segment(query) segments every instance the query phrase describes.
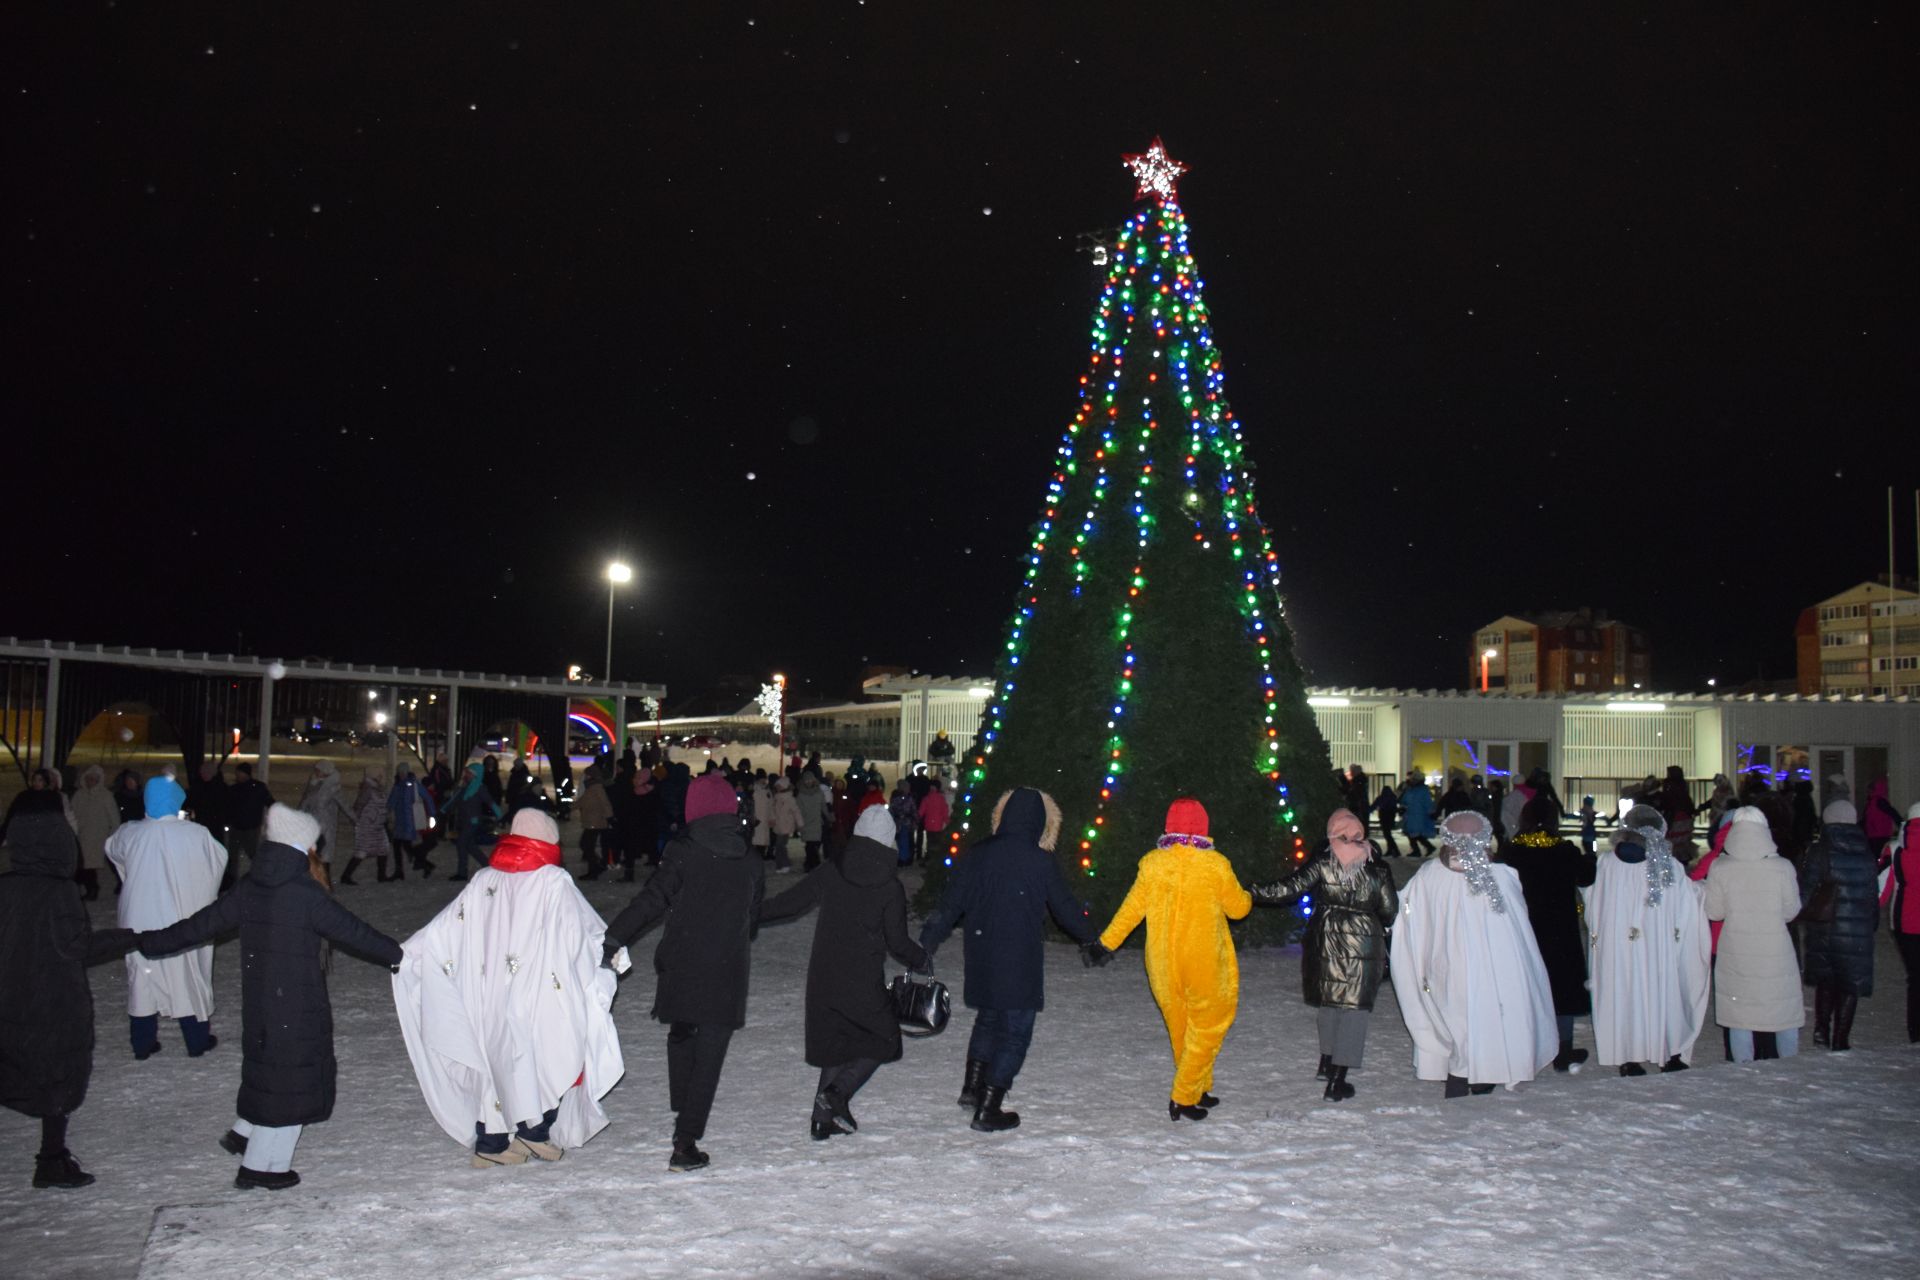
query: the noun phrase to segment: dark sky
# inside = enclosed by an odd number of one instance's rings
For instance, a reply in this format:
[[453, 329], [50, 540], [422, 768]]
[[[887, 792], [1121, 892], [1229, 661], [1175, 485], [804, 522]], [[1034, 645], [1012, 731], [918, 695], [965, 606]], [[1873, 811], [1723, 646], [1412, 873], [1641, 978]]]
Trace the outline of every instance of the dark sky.
[[912, 4], [277, 5], [237, 18], [227, 6], [81, 2], [12, 7], [0, 25], [4, 342], [10, 556], [0, 633], [534, 673], [601, 660], [607, 554], [619, 549], [641, 573], [620, 601], [615, 671], [692, 693], [722, 673], [781, 670], [840, 689], [866, 661], [984, 672], [1083, 363], [1095, 280], [1075, 237], [1122, 222], [1134, 205], [1120, 157], [1159, 135], [1192, 170], [1181, 184], [1234, 409], [1246, 425], [1304, 659], [1317, 682], [1458, 686], [1473, 626], [1505, 612], [1591, 604], [1652, 629], [1659, 685], [1790, 675], [1797, 609], [1885, 568], [1884, 486], [1899, 487], [1901, 572], [1914, 568], [1917, 35], [1913, 6], [1537, 6]]

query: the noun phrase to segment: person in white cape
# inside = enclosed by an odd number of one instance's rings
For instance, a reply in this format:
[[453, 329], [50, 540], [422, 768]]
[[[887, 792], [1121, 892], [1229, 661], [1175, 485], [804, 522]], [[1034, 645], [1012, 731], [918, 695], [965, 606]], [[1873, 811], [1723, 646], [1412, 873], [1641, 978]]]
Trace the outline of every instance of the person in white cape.
[[[180, 813], [186, 794], [166, 773], [147, 780], [143, 794], [146, 818], [120, 825], [107, 840], [104, 853], [124, 882], [117, 904], [119, 926], [137, 931], [162, 929], [210, 904], [217, 896], [229, 855], [207, 829]], [[163, 959], [150, 959], [136, 950], [126, 955], [131, 1048], [137, 1060], [146, 1060], [161, 1049], [157, 1027], [162, 1016], [178, 1019], [189, 1057], [199, 1057], [218, 1043], [211, 1031], [213, 945], [205, 944]]]
[[536, 809], [522, 809], [513, 819], [511, 834], [499, 841], [492, 859], [434, 919], [404, 943], [405, 958], [393, 979], [395, 1001], [407, 1049], [429, 1109], [450, 1138], [472, 1147], [475, 1168], [560, 1159], [566, 1148], [582, 1145], [609, 1123], [599, 1101], [625, 1073], [611, 1011], [617, 975], [631, 964], [622, 948], [610, 968], [601, 967], [605, 925], [562, 866], [557, 829], [551, 817]]
[[1391, 974], [1397, 1001], [1413, 1043], [1417, 1078], [1444, 1082], [1447, 1098], [1490, 1093], [1498, 1083], [1512, 1088], [1534, 1077], [1554, 1060], [1559, 1041], [1549, 980], [1529, 920], [1518, 875], [1509, 867], [1489, 861], [1495, 835], [1489, 818], [1470, 809], [1448, 816], [1440, 826], [1441, 856], [1423, 865], [1399, 892], [1400, 909], [1391, 933]]
[[1708, 1008], [1711, 945], [1701, 886], [1687, 877], [1672, 856], [1665, 817], [1650, 805], [1636, 804], [1623, 817], [1609, 853], [1600, 857], [1594, 885], [1584, 890], [1591, 954], [1589, 969], [1593, 1003], [1593, 1025], [1599, 1061], [1626, 1076], [1646, 1075], [1643, 1063], [1658, 1063], [1663, 1073], [1687, 1069]]

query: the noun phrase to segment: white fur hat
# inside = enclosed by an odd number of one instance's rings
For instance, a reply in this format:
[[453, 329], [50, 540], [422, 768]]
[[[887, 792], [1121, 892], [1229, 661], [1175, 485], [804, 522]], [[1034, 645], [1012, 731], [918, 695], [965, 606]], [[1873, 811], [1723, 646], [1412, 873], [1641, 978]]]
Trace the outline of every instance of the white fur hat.
[[897, 838], [897, 824], [885, 806], [876, 804], [860, 813], [855, 825], [854, 835], [890, 844]]
[[510, 834], [558, 845], [559, 841], [558, 828], [552, 817], [538, 808], [529, 807], [521, 809], [514, 814], [510, 826]]
[[264, 836], [268, 842], [286, 845], [302, 851], [310, 851], [318, 845], [321, 834], [321, 825], [317, 819], [298, 809], [279, 803], [271, 805], [266, 815]]

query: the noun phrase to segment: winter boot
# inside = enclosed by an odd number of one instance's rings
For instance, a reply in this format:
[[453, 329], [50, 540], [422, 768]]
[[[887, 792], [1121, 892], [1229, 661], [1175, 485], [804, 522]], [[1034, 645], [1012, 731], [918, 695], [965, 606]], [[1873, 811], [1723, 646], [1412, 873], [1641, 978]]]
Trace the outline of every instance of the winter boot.
[[1814, 996], [1814, 1025], [1811, 1038], [1816, 1047], [1831, 1048], [1831, 1034], [1830, 1029], [1833, 1016], [1833, 1001], [1826, 983], [1815, 985]]
[[248, 1139], [238, 1134], [236, 1130], [230, 1128], [218, 1141], [221, 1148], [236, 1156], [244, 1156], [248, 1145]]
[[694, 1139], [675, 1137], [668, 1169], [673, 1172], [693, 1171], [707, 1166], [710, 1162], [710, 1157], [698, 1148]]
[[82, 1169], [69, 1151], [64, 1148], [58, 1152], [50, 1155], [42, 1154], [36, 1156], [35, 1169], [32, 1185], [36, 1188], [78, 1189], [90, 1185], [96, 1181], [95, 1177]]
[[817, 1115], [811, 1122], [810, 1130], [812, 1139], [816, 1141], [828, 1141], [831, 1137], [844, 1135], [848, 1132], [830, 1119], [822, 1120]]
[[1835, 996], [1834, 1002], [1831, 1050], [1844, 1051], [1851, 1049], [1850, 1036], [1857, 1009], [1858, 996], [1849, 994]]
[[1675, 1053], [1660, 1068], [1661, 1073], [1674, 1073], [1690, 1069], [1689, 1064], [1683, 1061], [1679, 1055]]
[[1347, 1082], [1348, 1067], [1334, 1065], [1331, 1069], [1326, 1088], [1323, 1095], [1326, 1100], [1338, 1102], [1351, 1099], [1357, 1092], [1354, 1086]]
[[1333, 1067], [1331, 1055], [1323, 1053], [1320, 1057], [1315, 1079], [1325, 1080], [1329, 1078]]
[[849, 1132], [857, 1132], [858, 1124], [850, 1110], [849, 1101], [835, 1088], [831, 1087], [817, 1092], [813, 1101], [816, 1114], [825, 1113], [840, 1124]]
[[301, 1175], [291, 1170], [276, 1172], [257, 1171], [243, 1166], [237, 1172], [234, 1185], [238, 1189], [262, 1189], [275, 1191], [298, 1186]]
[[1563, 1040], [1552, 1064], [1554, 1071], [1562, 1073], [1578, 1073], [1582, 1065], [1588, 1060], [1589, 1054], [1587, 1050], [1575, 1048], [1571, 1040]]
[[1176, 1122], [1182, 1118], [1197, 1121], [1206, 1119], [1210, 1113], [1207, 1108], [1192, 1104], [1184, 1105], [1170, 1099], [1168, 1105], [1169, 1120]]
[[355, 869], [364, 860], [358, 857], [350, 858], [338, 883], [342, 885], [351, 885], [355, 884], [353, 877]]
[[1444, 1089], [1444, 1097], [1448, 1099], [1463, 1098], [1469, 1096], [1469, 1090], [1468, 1081], [1463, 1077], [1449, 1074], [1446, 1078]]
[[1209, 1109], [1217, 1108], [1221, 1104], [1219, 1098], [1204, 1090], [1196, 1105]]
[[1622, 1064], [1619, 1068], [1619, 1075], [1623, 1077], [1636, 1076], [1643, 1076], [1647, 1074], [1646, 1069], [1640, 1064], [1635, 1062]]
[[974, 1112], [970, 1126], [974, 1130], [980, 1132], [999, 1132], [1016, 1128], [1021, 1121], [1018, 1112], [1003, 1110], [1001, 1104], [1007, 1091], [1006, 1088], [988, 1085], [984, 1088], [981, 1099]]
[[478, 1169], [525, 1164], [533, 1153], [524, 1141], [516, 1136], [509, 1140], [505, 1146], [494, 1150], [482, 1150], [477, 1144], [473, 1152], [471, 1167]]
[[985, 1088], [985, 1080], [987, 1065], [984, 1061], [971, 1059], [967, 1060], [963, 1088], [957, 1100], [960, 1106], [971, 1109], [978, 1108]]
[[392, 878], [388, 872], [389, 859], [385, 856], [376, 858], [376, 868], [377, 872], [376, 883], [386, 883]]
[[395, 881], [404, 881], [407, 864], [410, 859], [408, 855], [396, 853], [393, 858], [394, 870], [391, 878]]
[[1492, 1094], [1497, 1085], [1490, 1083], [1469, 1084], [1469, 1091], [1472, 1096], [1484, 1096]]

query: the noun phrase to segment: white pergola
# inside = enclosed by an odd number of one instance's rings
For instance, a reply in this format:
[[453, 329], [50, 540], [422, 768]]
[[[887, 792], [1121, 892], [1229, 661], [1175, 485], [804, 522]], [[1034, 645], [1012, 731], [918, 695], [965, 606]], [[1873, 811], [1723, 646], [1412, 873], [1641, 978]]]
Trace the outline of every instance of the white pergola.
[[[58, 757], [61, 726], [59, 713], [63, 666], [72, 663], [258, 682], [260, 723], [257, 775], [264, 782], [270, 770], [270, 742], [276, 684], [290, 678], [385, 686], [397, 697], [400, 686], [444, 689], [449, 753], [457, 746], [461, 697], [484, 692], [576, 699], [612, 699], [615, 711], [613, 724], [624, 727], [629, 700], [665, 698], [665, 686], [654, 682], [581, 683], [556, 676], [530, 676], [406, 666], [276, 658], [0, 637], [0, 662], [39, 664], [44, 667], [39, 730], [41, 760], [53, 761]], [[393, 763], [395, 734], [387, 738], [390, 770]]]

